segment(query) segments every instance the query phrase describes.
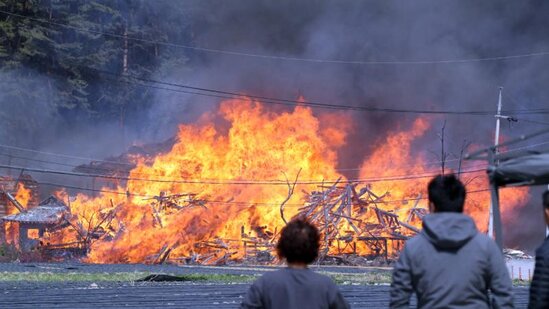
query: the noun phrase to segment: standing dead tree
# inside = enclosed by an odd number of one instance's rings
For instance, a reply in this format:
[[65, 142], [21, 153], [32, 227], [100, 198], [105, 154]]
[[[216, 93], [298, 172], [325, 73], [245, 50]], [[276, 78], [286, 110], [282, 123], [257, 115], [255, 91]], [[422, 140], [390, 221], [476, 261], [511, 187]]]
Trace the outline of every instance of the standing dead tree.
[[67, 220], [67, 224], [71, 226], [75, 231], [77, 235], [78, 243], [83, 247], [87, 249], [91, 247], [92, 243], [105, 237], [112, 231], [112, 223], [115, 218], [118, 207], [115, 207], [111, 199], [111, 207], [106, 210], [100, 210], [81, 214], [73, 217], [73, 220]]
[[459, 178], [461, 175], [462, 166], [463, 156], [468, 147], [471, 145], [471, 142], [464, 139], [461, 146], [459, 160], [458, 165], [458, 169], [457, 174]]
[[446, 160], [448, 159], [449, 155], [450, 154], [445, 151], [445, 136], [446, 120], [444, 120], [444, 122], [441, 128], [441, 133], [439, 134], [439, 138], [441, 142], [441, 152], [440, 156], [441, 162], [441, 174], [444, 175], [445, 173], [445, 168]]
[[280, 213], [281, 217], [285, 224], [287, 224], [287, 220], [285, 218], [284, 214], [284, 210], [285, 204], [289, 201], [292, 196], [300, 174], [302, 170], [301, 168], [300, 168], [296, 176], [295, 180], [293, 184], [290, 184], [289, 180], [286, 174], [286, 173], [283, 172], [284, 176], [285, 176], [288, 187], [288, 194], [284, 201], [281, 203], [280, 208]]

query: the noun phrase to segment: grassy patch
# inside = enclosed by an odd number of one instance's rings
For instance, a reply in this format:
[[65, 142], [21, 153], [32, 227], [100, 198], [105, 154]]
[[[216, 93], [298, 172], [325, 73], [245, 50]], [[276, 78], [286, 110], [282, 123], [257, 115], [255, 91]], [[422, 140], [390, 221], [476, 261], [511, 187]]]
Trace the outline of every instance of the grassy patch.
[[57, 281], [134, 281], [149, 274], [150, 273], [138, 272], [108, 273], [84, 273], [72, 272], [66, 273], [44, 272], [2, 272], [0, 275], [0, 281], [38, 281], [42, 282]]
[[[151, 276], [153, 274], [146, 272], [131, 272], [109, 273], [92, 273], [70, 272], [66, 273], [48, 272], [2, 272], [0, 275], [0, 281], [18, 281], [41, 282], [60, 282], [64, 281], [81, 282], [98, 282], [102, 281], [119, 282], [134, 282]], [[390, 283], [391, 277], [390, 272], [343, 273], [325, 272], [321, 272], [331, 278], [338, 284], [381, 284]], [[182, 275], [174, 274], [169, 274], [174, 280], [165, 280], [168, 281], [210, 282], [231, 283], [250, 283], [259, 278], [259, 275], [221, 274], [183, 274]]]
[[514, 286], [528, 286], [532, 283], [531, 282], [530, 280], [525, 280], [513, 279], [513, 281], [512, 282]]
[[[145, 272], [96, 273], [90, 273], [70, 272], [66, 273], [46, 272], [0, 272], [0, 281], [17, 281], [42, 282], [134, 282], [151, 275], [151, 273]], [[374, 272], [347, 273], [327, 272], [320, 272], [328, 276], [339, 285], [361, 285], [390, 284], [391, 280], [391, 271], [378, 271]], [[172, 280], [175, 281], [225, 283], [251, 283], [257, 279], [259, 275], [219, 274], [190, 274], [180, 275], [170, 274], [179, 280]], [[519, 280], [513, 280], [513, 286], [528, 286], [531, 281]]]
[[330, 277], [339, 285], [357, 284], [361, 285], [382, 284], [389, 284], [391, 281], [391, 272], [364, 272], [362, 273], [323, 273]]
[[[43, 272], [2, 272], [0, 275], [0, 281], [20, 281], [43, 282], [70, 281], [91, 282], [100, 281], [123, 282], [128, 282], [137, 281], [150, 275], [150, 273], [144, 272], [101, 273], [85, 273], [73, 272], [65, 273]], [[172, 275], [179, 279], [178, 281], [220, 282], [227, 283], [231, 282], [238, 283], [242, 283], [253, 282], [257, 277], [249, 275], [217, 274], [187, 274], [185, 275]]]

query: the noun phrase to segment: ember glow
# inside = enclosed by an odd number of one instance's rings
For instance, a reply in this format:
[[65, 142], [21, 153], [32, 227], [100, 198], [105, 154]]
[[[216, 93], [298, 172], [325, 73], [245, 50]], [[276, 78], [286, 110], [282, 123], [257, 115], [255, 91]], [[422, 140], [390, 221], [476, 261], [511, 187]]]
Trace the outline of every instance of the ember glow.
[[[17, 187], [17, 191], [15, 197], [15, 198], [22, 206], [26, 208], [28, 205], [32, 197], [32, 191], [23, 184], [18, 182]], [[9, 215], [10, 214], [16, 213], [17, 209], [16, 210], [13, 206], [8, 208]]]
[[[27, 188], [24, 184], [19, 182], [16, 187], [17, 190], [14, 197], [24, 208], [27, 208], [32, 197], [32, 193], [31, 189]], [[9, 242], [15, 244], [13, 245], [18, 246], [18, 242], [16, 240], [19, 236], [19, 232], [18, 227], [14, 224], [10, 222], [6, 222], [5, 224], [6, 238]], [[11, 203], [7, 203], [7, 215], [18, 213], [18, 209]]]
[[[217, 113], [206, 113], [195, 124], [181, 125], [171, 151], [149, 158], [136, 157], [136, 167], [131, 171], [125, 184], [107, 188], [97, 196], [79, 194], [71, 199], [70, 206], [74, 218], [80, 218], [72, 224], [89, 233], [96, 224], [108, 236], [93, 242], [86, 261], [98, 263], [146, 262], [152, 256], [170, 247], [170, 257], [189, 257], [200, 251], [200, 243], [222, 241], [239, 243], [231, 250], [231, 259], [241, 259], [245, 254], [241, 244], [243, 230], [252, 238], [268, 232], [274, 239], [284, 224], [280, 212], [280, 205], [288, 196], [287, 176], [290, 184], [300, 173], [294, 193], [286, 203], [285, 215], [287, 219], [297, 214], [308, 198], [304, 192], [318, 191], [321, 184], [331, 185], [340, 177], [343, 184], [350, 180], [337, 170], [338, 151], [347, 144], [347, 137], [353, 128], [350, 117], [339, 113], [323, 113], [315, 116], [310, 108], [297, 106], [290, 112], [274, 112], [265, 108], [262, 103], [246, 98], [223, 101]], [[358, 188], [366, 186], [381, 195], [388, 192], [387, 202], [379, 204], [381, 208], [406, 218], [411, 207], [427, 208], [425, 187], [431, 177], [415, 178], [407, 176], [438, 174], [438, 165], [428, 165], [426, 155], [413, 153], [412, 143], [427, 132], [429, 126], [427, 118], [418, 118], [410, 128], [396, 128], [380, 141], [360, 167]], [[484, 171], [462, 175], [469, 192], [466, 207], [481, 229], [486, 230], [489, 196], [486, 180]], [[508, 189], [502, 191], [503, 210], [525, 204], [528, 194], [526, 190]], [[58, 241], [68, 242], [77, 236], [76, 229], [68, 229], [49, 236]], [[354, 212], [356, 219], [366, 222], [374, 219], [372, 211]], [[172, 206], [159, 203], [167, 195], [175, 198]], [[354, 250], [361, 254], [368, 253], [369, 248], [359, 245]], [[56, 194], [66, 202], [69, 198], [64, 190]], [[394, 176], [410, 179], [385, 180]], [[112, 220], [101, 221], [111, 213]], [[413, 221], [412, 225], [419, 226], [421, 221]], [[330, 252], [339, 244], [333, 242]]]

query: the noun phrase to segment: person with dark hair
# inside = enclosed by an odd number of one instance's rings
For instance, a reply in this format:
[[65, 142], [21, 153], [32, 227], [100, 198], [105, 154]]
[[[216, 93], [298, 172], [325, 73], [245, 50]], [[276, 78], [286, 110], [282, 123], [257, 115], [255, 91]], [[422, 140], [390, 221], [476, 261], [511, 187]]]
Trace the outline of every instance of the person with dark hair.
[[[546, 238], [541, 247], [536, 250], [536, 259], [534, 273], [530, 288], [529, 309], [536, 309], [549, 308], [549, 237]], [[547, 226], [549, 226], [549, 190], [543, 193], [543, 203], [544, 215]]]
[[276, 247], [279, 257], [286, 260], [287, 267], [279, 270], [266, 273], [252, 284], [241, 304], [241, 308], [278, 308], [291, 309], [324, 308], [329, 309], [350, 308], [348, 304], [333, 281], [328, 277], [317, 273], [309, 269], [308, 265], [318, 257], [320, 236], [318, 229], [306, 220], [298, 218], [292, 220], [282, 229], [280, 238]]
[[464, 185], [451, 173], [450, 175], [440, 175], [432, 179], [428, 185], [429, 209], [431, 213], [423, 218], [423, 230], [407, 242], [394, 267], [390, 295], [390, 308], [408, 308], [411, 294], [416, 293], [418, 302], [418, 308], [513, 308], [512, 285], [504, 260], [502, 252], [492, 239], [478, 231], [473, 220], [463, 213], [466, 191]]

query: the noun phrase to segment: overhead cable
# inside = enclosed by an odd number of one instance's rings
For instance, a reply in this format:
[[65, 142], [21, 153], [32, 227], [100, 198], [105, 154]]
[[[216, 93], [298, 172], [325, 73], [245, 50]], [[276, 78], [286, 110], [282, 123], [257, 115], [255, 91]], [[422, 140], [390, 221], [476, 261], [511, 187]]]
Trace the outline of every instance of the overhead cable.
[[[97, 174], [79, 173], [35, 168], [9, 165], [0, 164], [0, 168], [19, 170], [24, 170], [28, 172], [32, 172], [59, 175], [94, 178], [122, 180], [129, 181], [151, 182], [156, 183], [189, 184], [218, 185], [280, 185], [287, 186], [288, 182], [284, 180], [236, 180], [232, 179], [224, 180], [192, 179], [158, 179], [148, 178], [128, 177], [109, 175]], [[428, 178], [434, 177], [439, 174], [419, 174], [415, 175], [405, 175], [358, 179], [352, 179], [346, 180], [346, 182], [359, 183], [367, 183], [415, 179]], [[309, 185], [322, 185], [338, 181], [335, 180], [312, 181], [297, 181], [296, 184]], [[461, 171], [461, 174], [473, 173], [485, 171], [485, 168], [476, 169]]]
[[[114, 194], [129, 197], [127, 198], [136, 197], [146, 199], [153, 199], [159, 196], [154, 196], [136, 193], [117, 191], [102, 189], [85, 188], [83, 187], [47, 182], [36, 182], [40, 185], [58, 187], [82, 191], [87, 191], [92, 192]], [[280, 203], [268, 202], [257, 202], [235, 201], [230, 200], [226, 201], [216, 200], [200, 199], [200, 200], [210, 204], [229, 204], [242, 205], [250, 207], [259, 206], [271, 206], [275, 207], [280, 206]], [[393, 200], [382, 200], [375, 203], [380, 204], [408, 203], [406, 202], [421, 200], [427, 200], [427, 198], [403, 198], [405, 199]], [[490, 191], [490, 189], [478, 189], [476, 190], [467, 191], [467, 194], [472, 194], [486, 192]], [[306, 206], [305, 203], [301, 204], [295, 203], [288, 204], [284, 206], [297, 207], [302, 207]]]

